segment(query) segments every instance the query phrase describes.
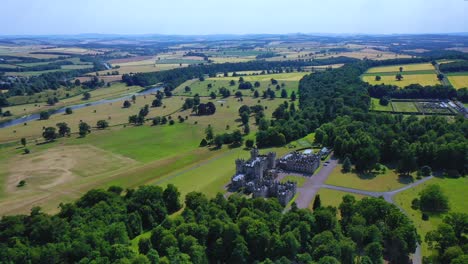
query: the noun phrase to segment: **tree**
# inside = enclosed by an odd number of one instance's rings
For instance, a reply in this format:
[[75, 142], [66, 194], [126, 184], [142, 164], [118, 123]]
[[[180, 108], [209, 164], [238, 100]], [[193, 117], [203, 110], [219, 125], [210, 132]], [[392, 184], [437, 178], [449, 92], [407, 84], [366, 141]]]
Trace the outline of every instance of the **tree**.
[[56, 129], [53, 127], [46, 127], [42, 134], [43, 138], [47, 141], [52, 141], [57, 138], [57, 136]]
[[320, 195], [317, 194], [315, 197], [313, 205], [313, 209], [314, 211], [319, 208], [321, 207], [321, 202]]
[[190, 92], [191, 90], [192, 89], [188, 86], [185, 86], [184, 90], [186, 91], [184, 92]]
[[247, 112], [243, 112], [240, 114], [241, 120], [241, 121], [243, 125], [248, 124], [249, 120], [249, 114]]
[[84, 137], [89, 133], [91, 128], [88, 124], [84, 122], [80, 122], [79, 127], [79, 133], [80, 137]]
[[259, 93], [258, 90], [255, 90], [253, 96], [254, 98], [258, 98], [259, 97]]
[[424, 176], [430, 176], [432, 174], [432, 170], [430, 166], [424, 165], [426, 166], [422, 166], [420, 170], [423, 177]]
[[85, 92], [83, 95], [83, 100], [89, 100], [91, 98], [91, 94], [89, 92]]
[[126, 100], [125, 100], [123, 104], [123, 108], [129, 108], [131, 105], [130, 101]]
[[399, 67], [399, 72], [402, 72], [403, 71], [403, 67]]
[[221, 148], [224, 142], [223, 136], [221, 135], [216, 135], [214, 138], [214, 143], [217, 148]]
[[49, 119], [50, 115], [51, 114], [47, 111], [44, 111], [40, 112], [40, 120], [45, 120]]
[[48, 97], [47, 104], [52, 106], [55, 105], [56, 101], [55, 102], [54, 98], [49, 98]]
[[445, 76], [442, 74], [440, 72], [437, 76], [438, 80], [441, 81], [443, 80]]
[[348, 156], [344, 158], [342, 170], [345, 173], [347, 173], [351, 171], [352, 165], [350, 160]]
[[369, 257], [374, 264], [379, 264], [383, 263], [383, 248], [380, 242], [375, 242], [368, 244], [365, 248], [365, 255]]
[[65, 136], [69, 136], [70, 134], [71, 129], [69, 128], [68, 124], [64, 122], [61, 122], [56, 124], [57, 128], [58, 126], [58, 132], [59, 136], [63, 137]]
[[168, 184], [166, 188], [163, 193], [163, 199], [167, 209], [168, 213], [172, 214], [182, 208], [182, 206], [180, 202], [180, 193], [177, 189], [173, 184]]
[[287, 98], [288, 95], [285, 89], [282, 89], [281, 94], [281, 98]]
[[384, 96], [383, 97], [379, 99], [379, 104], [383, 106], [387, 106], [389, 104], [390, 100], [388, 97]]
[[132, 96], [131, 98], [134, 104], [136, 101], [136, 95], [132, 95]]
[[213, 140], [214, 136], [214, 132], [212, 126], [210, 125], [209, 124], [205, 130], [205, 137], [207, 141], [209, 141]]
[[73, 112], [72, 108], [68, 107], [65, 109], [65, 114], [69, 115], [73, 113]]
[[243, 131], [245, 135], [248, 135], [250, 132], [250, 128], [249, 123], [245, 123], [247, 124], [244, 124], [244, 128]]
[[75, 79], [74, 83], [75, 85], [76, 86], [80, 86], [81, 85], [81, 81], [79, 79]]
[[449, 205], [448, 198], [443, 192], [440, 186], [435, 184], [431, 184], [426, 187], [419, 193], [420, 197], [420, 206], [422, 211], [427, 212], [438, 212], [436, 213], [447, 212], [449, 209]]
[[381, 76], [377, 75], [376, 77], [375, 75], [375, 81], [381, 81]]
[[256, 81], [255, 80], [254, 87], [257, 88], [261, 86], [260, 82]]
[[26, 138], [22, 137], [24, 138], [21, 138], [20, 142], [23, 146], [24, 147], [25, 147], [27, 143]]
[[245, 143], [245, 146], [248, 148], [252, 148], [254, 145], [254, 140], [250, 139], [247, 139]]
[[296, 94], [294, 90], [291, 94], [291, 101], [295, 101], [296, 99]]
[[212, 99], [216, 99], [216, 93], [215, 92], [211, 92], [210, 94], [210, 98]]
[[395, 77], [397, 81], [401, 81], [403, 78], [402, 74], [398, 73], [398, 75], [397, 73]]
[[96, 126], [98, 127], [96, 128], [103, 129], [104, 129], [108, 127], [109, 125], [109, 123], [105, 120], [98, 120]]
[[157, 98], [153, 100], [152, 103], [152, 107], [158, 107], [162, 106], [162, 100]]

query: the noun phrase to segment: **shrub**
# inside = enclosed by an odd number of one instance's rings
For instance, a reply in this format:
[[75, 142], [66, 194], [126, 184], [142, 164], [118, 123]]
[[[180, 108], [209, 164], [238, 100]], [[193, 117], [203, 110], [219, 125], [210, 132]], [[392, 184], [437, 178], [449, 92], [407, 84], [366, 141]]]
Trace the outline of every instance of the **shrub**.
[[24, 154], [29, 154], [30, 152], [31, 151], [27, 148], [24, 149]]
[[427, 221], [429, 220], [429, 215], [426, 213], [422, 213], [422, 220]]
[[25, 186], [26, 183], [25, 180], [21, 180], [17, 185], [17, 187], [21, 187]]

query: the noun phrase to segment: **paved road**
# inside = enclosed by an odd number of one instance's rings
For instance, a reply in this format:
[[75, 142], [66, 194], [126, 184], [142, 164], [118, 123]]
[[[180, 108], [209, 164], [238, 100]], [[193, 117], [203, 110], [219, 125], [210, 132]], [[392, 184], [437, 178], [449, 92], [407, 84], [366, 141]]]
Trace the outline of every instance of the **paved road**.
[[308, 208], [309, 205], [314, 198], [316, 194], [323, 185], [332, 171], [336, 167], [338, 160], [333, 157], [329, 159], [329, 163], [327, 166], [323, 166], [320, 171], [309, 178], [302, 187], [298, 188], [298, 196], [295, 202], [299, 208]]

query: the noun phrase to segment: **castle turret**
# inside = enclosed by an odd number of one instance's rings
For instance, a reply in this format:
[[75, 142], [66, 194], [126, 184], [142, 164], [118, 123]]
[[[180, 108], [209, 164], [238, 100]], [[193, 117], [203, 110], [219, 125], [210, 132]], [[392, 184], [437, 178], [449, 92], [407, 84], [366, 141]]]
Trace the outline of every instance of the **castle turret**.
[[268, 164], [268, 169], [275, 169], [276, 167], [276, 153], [272, 152], [270, 152], [267, 154]]
[[259, 152], [257, 148], [253, 148], [251, 151], [251, 159], [253, 160], [257, 158], [259, 154]]
[[240, 174], [244, 172], [243, 171], [244, 160], [240, 159], [236, 159], [235, 163], [236, 165], [236, 174]]

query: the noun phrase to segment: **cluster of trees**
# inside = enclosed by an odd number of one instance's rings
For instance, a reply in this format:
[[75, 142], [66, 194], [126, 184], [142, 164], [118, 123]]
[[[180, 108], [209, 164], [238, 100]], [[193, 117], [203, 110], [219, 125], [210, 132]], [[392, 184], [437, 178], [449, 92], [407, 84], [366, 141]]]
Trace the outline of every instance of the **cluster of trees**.
[[[61, 137], [70, 136], [71, 132], [71, 129], [66, 122], [61, 122], [56, 124], [57, 128], [53, 127], [47, 127], [43, 129], [43, 133], [42, 134], [43, 138], [47, 141], [52, 141], [59, 137]], [[78, 132], [81, 137], [85, 137], [87, 134], [91, 132], [91, 126], [89, 125], [85, 122], [80, 122], [78, 128]], [[99, 129], [103, 129], [107, 127], [108, 127], [108, 122], [104, 120], [100, 120], [97, 122], [97, 126]]]
[[440, 71], [445, 73], [450, 72], [461, 72], [468, 71], [468, 61], [464, 60], [460, 61], [458, 61], [446, 63], [443, 63], [439, 65], [439, 69]]
[[105, 83], [104, 80], [101, 79], [101, 81], [97, 76], [93, 76], [90, 80], [82, 82], [81, 85], [85, 88], [90, 89], [94, 89], [102, 87], [104, 87]]
[[340, 117], [329, 123], [323, 125], [316, 130], [315, 137], [316, 142], [333, 147], [336, 154], [343, 157], [348, 155], [359, 171], [371, 170], [379, 162], [396, 162], [401, 173], [408, 173], [414, 171], [423, 166], [429, 166], [433, 168], [447, 170], [452, 176], [461, 173], [466, 173], [468, 143], [466, 139], [466, 133], [467, 121], [462, 117], [457, 117], [453, 122], [449, 122], [446, 118], [434, 116], [419, 119], [413, 116], [405, 118], [401, 115], [395, 115], [376, 113], [353, 113], [352, 115]]
[[[204, 194], [193, 192], [185, 196], [185, 210], [176, 216], [167, 216], [181, 209], [180, 192], [171, 184], [164, 189], [157, 186], [143, 186], [137, 189], [129, 189], [124, 192], [122, 188], [113, 186], [106, 190], [91, 190], [74, 203], [60, 205], [60, 211], [54, 215], [46, 215], [38, 208], [32, 208], [30, 215], [5, 216], [0, 221], [0, 259], [9, 263], [91, 263], [255, 263], [271, 263], [276, 260], [282, 263], [337, 263], [352, 264], [357, 259], [362, 263], [382, 263], [384, 258], [394, 263], [407, 263], [409, 254], [415, 251], [418, 239], [414, 226], [397, 208], [381, 199], [371, 198], [356, 201], [350, 196], [345, 196], [339, 210], [342, 218], [338, 222], [336, 208], [319, 206], [312, 212], [306, 209], [300, 210], [294, 205], [290, 211], [285, 213], [276, 199], [249, 199], [234, 194], [227, 199], [221, 194], [210, 200]], [[150, 237], [139, 238], [138, 253], [131, 249], [129, 241], [145, 231], [151, 231]]]
[[437, 252], [428, 257], [424, 257], [423, 262], [426, 263], [442, 263], [461, 264], [468, 263], [468, 255], [467, 250], [468, 244], [466, 238], [468, 234], [468, 214], [464, 213], [450, 213], [444, 218], [442, 223], [438, 226], [436, 230], [430, 231], [426, 234], [425, 240], [431, 249], [433, 249]]
[[372, 85], [368, 87], [369, 94], [371, 97], [380, 98], [385, 97], [401, 99], [448, 99], [458, 97], [462, 100], [466, 95], [466, 89], [460, 92], [450, 86], [437, 85], [433, 86], [423, 86], [419, 84], [412, 84], [402, 88], [392, 85], [379, 84], [381, 85]]
[[149, 114], [149, 105], [144, 105], [146, 106], [142, 107], [137, 115], [133, 115], [129, 116], [128, 120], [130, 124], [138, 125], [142, 125], [145, 121], [145, 117]]
[[197, 109], [193, 109], [196, 114], [199, 115], [212, 115], [216, 112], [216, 108], [214, 104], [215, 103], [209, 102], [207, 103], [201, 103], [195, 108]]
[[43, 71], [61, 69], [62, 64], [63, 65], [73, 65], [73, 62], [69, 61], [55, 61], [57, 62], [52, 62], [50, 63], [37, 65], [33, 66], [23, 67], [17, 67], [17, 68], [13, 70], [17, 72], [36, 71]]

